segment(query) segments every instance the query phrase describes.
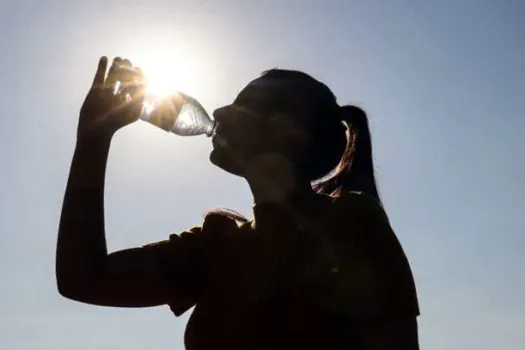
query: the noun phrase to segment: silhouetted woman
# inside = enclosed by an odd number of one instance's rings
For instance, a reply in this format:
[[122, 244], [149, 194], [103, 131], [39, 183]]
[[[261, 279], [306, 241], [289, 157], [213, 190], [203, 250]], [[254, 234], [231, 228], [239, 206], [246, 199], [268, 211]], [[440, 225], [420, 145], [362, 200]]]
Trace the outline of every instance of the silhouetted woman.
[[[102, 57], [92, 86], [81, 109], [75, 150], [64, 200], [57, 247], [56, 272], [59, 293], [65, 297], [89, 304], [122, 307], [145, 307], [168, 305], [177, 317], [195, 305], [185, 333], [185, 345], [188, 350], [369, 349], [418, 349], [417, 318], [419, 311], [414, 282], [407, 259], [391, 227], [378, 195], [374, 177], [370, 134], [366, 114], [355, 106], [339, 106], [328, 87], [301, 71], [269, 70], [243, 88], [232, 104], [216, 110], [214, 115], [219, 124], [210, 157], [212, 163], [230, 173], [246, 178], [254, 198], [254, 219], [250, 221], [226, 212], [209, 212], [201, 225], [166, 240], [141, 247], [108, 253], [105, 238], [103, 206], [105, 169], [111, 141], [117, 129], [138, 120], [144, 76], [127, 60], [115, 59], [107, 74], [107, 59]], [[134, 98], [127, 103], [123, 96], [111, 94], [116, 80], [123, 81]], [[324, 182], [311, 183], [331, 174]]]

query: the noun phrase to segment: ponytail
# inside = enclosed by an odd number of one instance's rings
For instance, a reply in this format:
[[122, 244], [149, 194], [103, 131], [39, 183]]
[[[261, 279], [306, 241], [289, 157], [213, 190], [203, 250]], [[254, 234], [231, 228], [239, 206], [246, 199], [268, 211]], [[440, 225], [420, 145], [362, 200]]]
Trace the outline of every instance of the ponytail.
[[315, 185], [314, 189], [321, 193], [332, 195], [339, 195], [353, 191], [362, 192], [372, 197], [381, 204], [375, 179], [372, 152], [371, 134], [366, 113], [361, 108], [354, 106], [348, 105], [339, 107], [340, 120], [347, 126], [347, 145], [340, 162], [333, 175], [326, 180]]

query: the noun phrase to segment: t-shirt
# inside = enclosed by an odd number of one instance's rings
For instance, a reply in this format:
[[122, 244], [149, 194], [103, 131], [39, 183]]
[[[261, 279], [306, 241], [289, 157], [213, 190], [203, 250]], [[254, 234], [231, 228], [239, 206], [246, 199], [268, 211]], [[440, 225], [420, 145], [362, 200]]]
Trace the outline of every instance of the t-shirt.
[[[188, 350], [229, 349], [339, 349], [348, 348], [359, 349], [361, 330], [394, 320], [407, 320], [412, 323], [419, 314], [416, 289], [408, 261], [382, 207], [373, 198], [357, 193], [350, 193], [336, 198], [323, 197], [295, 208], [283, 208], [268, 204], [254, 206], [254, 220], [238, 225], [235, 220], [224, 215], [212, 213], [206, 216], [203, 225], [178, 235], [170, 235], [169, 240], [156, 245], [167, 277], [173, 282], [174, 297], [169, 306], [177, 317], [195, 305], [186, 330], [185, 343]], [[417, 326], [410, 331], [417, 333]]]

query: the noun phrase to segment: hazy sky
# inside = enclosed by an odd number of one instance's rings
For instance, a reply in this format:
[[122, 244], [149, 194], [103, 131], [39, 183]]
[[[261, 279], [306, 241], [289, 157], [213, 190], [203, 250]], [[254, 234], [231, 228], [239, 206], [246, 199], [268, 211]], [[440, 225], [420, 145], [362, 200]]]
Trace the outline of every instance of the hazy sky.
[[[342, 103], [357, 103], [370, 114], [380, 190], [388, 213], [414, 269], [421, 305], [420, 329], [422, 350], [519, 350], [525, 345], [525, 195], [524, 136], [525, 68], [525, 2], [521, 0], [346, 0], [172, 1], [105, 0], [76, 1], [4, 0], [0, 4], [0, 102], [3, 109], [0, 133], [0, 279], [0, 349], [71, 349], [183, 349], [182, 338], [188, 314], [176, 319], [166, 307], [132, 310], [93, 307], [66, 300], [57, 294], [54, 276], [55, 242], [62, 198], [74, 145], [78, 113], [100, 55], [128, 57], [153, 69], [170, 56], [182, 78], [173, 83], [197, 97], [210, 110], [232, 101], [239, 89], [265, 69], [276, 67], [304, 70], [329, 85]], [[166, 238], [168, 234], [199, 224], [205, 210], [227, 206], [251, 216], [251, 194], [242, 181], [215, 168], [207, 161], [211, 143], [204, 137], [180, 138], [139, 122], [119, 132], [112, 146], [108, 169], [106, 211], [108, 243], [112, 251]]]

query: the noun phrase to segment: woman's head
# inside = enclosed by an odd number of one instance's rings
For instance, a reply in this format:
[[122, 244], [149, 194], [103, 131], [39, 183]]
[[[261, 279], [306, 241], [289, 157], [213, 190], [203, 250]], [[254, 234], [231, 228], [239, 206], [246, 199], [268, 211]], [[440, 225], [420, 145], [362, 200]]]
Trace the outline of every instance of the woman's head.
[[251, 162], [269, 154], [277, 154], [287, 159], [300, 177], [312, 182], [332, 174], [325, 180], [315, 182], [315, 190], [329, 194], [345, 191], [363, 191], [378, 198], [374, 177], [370, 137], [366, 114], [359, 108], [352, 106], [339, 106], [334, 95], [327, 86], [304, 73], [296, 71], [274, 69], [266, 72], [246, 86], [239, 94], [232, 104], [218, 109], [214, 114], [219, 124], [211, 157], [212, 162], [228, 171], [242, 176]]

